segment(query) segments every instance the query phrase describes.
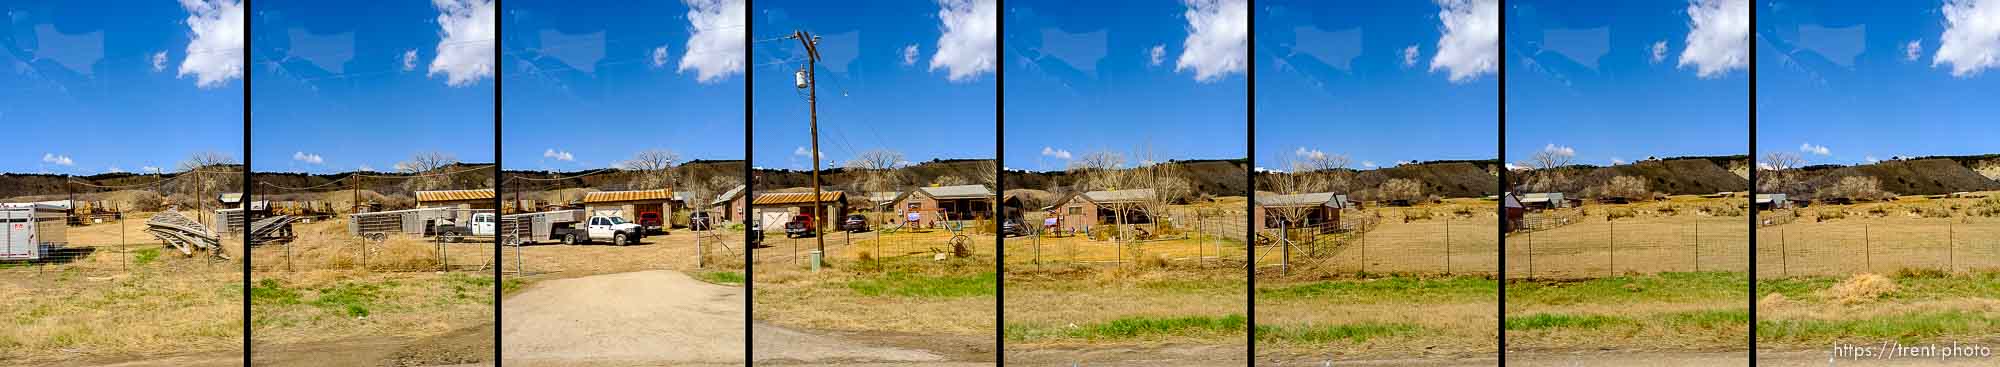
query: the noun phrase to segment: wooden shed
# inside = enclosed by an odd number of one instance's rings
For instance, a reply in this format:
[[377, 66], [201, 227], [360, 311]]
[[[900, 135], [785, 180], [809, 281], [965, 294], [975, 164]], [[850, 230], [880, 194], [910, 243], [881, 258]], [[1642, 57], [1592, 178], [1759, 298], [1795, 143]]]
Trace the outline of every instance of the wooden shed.
[[[1278, 228], [1281, 223], [1287, 228], [1319, 227], [1325, 230], [1337, 229], [1340, 223], [1340, 213], [1348, 204], [1347, 196], [1328, 192], [1322, 193], [1288, 194], [1274, 194], [1258, 193], [1252, 218], [1254, 228]], [[1286, 217], [1295, 213], [1301, 216], [1295, 220]]]
[[495, 189], [476, 189], [474, 190], [451, 190], [419, 191], [415, 193], [418, 208], [452, 208], [468, 210], [480, 209], [485, 210], [495, 209]]
[[647, 214], [657, 215], [663, 223], [672, 223], [672, 214], [675, 207], [673, 192], [666, 189], [656, 189], [654, 190], [606, 191], [589, 192], [585, 193], [582, 200], [585, 206], [585, 213], [593, 214], [609, 212], [615, 212], [629, 222], [637, 223]]

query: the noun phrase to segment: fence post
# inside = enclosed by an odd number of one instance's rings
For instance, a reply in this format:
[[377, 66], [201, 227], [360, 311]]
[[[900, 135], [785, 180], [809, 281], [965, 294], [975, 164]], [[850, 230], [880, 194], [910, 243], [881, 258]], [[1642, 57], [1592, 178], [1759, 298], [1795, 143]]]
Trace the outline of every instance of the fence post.
[[1610, 257], [1609, 268], [1609, 275], [1615, 277], [1616, 275], [1616, 271], [1615, 262], [1616, 258], [1615, 235], [1615, 220], [1607, 218], [1607, 222], [1609, 225], [1609, 253]]
[[1868, 271], [1872, 271], [1872, 244], [1869, 237], [1869, 225], [1864, 224], [1864, 272]]
[[294, 272], [295, 270], [293, 263], [294, 262], [293, 257], [292, 244], [289, 240], [285, 244], [286, 272]]
[[1952, 223], [1949, 218], [1947, 218], [1948, 230], [1947, 250], [1948, 256], [1948, 265], [1949, 271], [1955, 271], [1955, 223]]
[[1280, 230], [1279, 239], [1281, 247], [1281, 274], [1285, 275], [1289, 275], [1289, 234], [1286, 221], [1280, 220]]
[[1694, 229], [1694, 254], [1693, 258], [1695, 271], [1700, 273], [1700, 243], [1701, 245], [1699, 234], [1699, 219], [1691, 222]]
[[1447, 217], [1444, 221], [1445, 253], [1446, 274], [1451, 274], [1452, 272], [1450, 230], [1450, 224], [1451, 218]]
[[1523, 236], [1527, 238], [1528, 249], [1527, 254], [1527, 278], [1530, 279], [1534, 278], [1534, 274], [1533, 261], [1535, 253], [1534, 238], [1528, 233], [1524, 233]]

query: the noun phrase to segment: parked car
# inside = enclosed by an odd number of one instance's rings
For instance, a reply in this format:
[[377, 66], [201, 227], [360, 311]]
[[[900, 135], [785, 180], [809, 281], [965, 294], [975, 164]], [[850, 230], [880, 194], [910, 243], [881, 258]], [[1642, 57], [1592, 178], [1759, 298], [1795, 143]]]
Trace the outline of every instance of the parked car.
[[841, 224], [840, 229], [851, 232], [865, 232], [869, 230], [868, 220], [864, 215], [858, 214], [849, 214]]
[[666, 233], [666, 228], [665, 220], [660, 212], [640, 212], [637, 223], [649, 233]]
[[1030, 230], [1018, 220], [1011, 219], [1004, 222], [1002, 226], [1002, 232], [1006, 237], [1027, 236], [1031, 234]]
[[712, 218], [710, 214], [705, 212], [694, 212], [689, 217], [689, 229], [697, 231], [702, 231], [709, 230], [713, 226], [711, 222]]
[[787, 238], [803, 237], [807, 237], [816, 235], [816, 227], [814, 219], [811, 215], [805, 214], [799, 214], [792, 217], [790, 221], [786, 223], [784, 227]]

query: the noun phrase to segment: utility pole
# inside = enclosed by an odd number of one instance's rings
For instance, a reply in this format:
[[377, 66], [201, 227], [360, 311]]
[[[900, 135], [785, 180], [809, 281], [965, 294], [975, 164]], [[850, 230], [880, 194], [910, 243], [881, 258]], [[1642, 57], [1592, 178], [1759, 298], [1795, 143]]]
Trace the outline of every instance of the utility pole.
[[813, 166], [811, 177], [813, 190], [813, 212], [814, 226], [823, 228], [814, 228], [818, 256], [825, 256], [824, 247], [823, 224], [827, 219], [824, 215], [820, 180], [819, 176], [821, 161], [817, 137], [818, 133], [816, 107], [816, 62], [819, 58], [816, 47], [817, 37], [801, 30], [795, 32], [792, 37], [800, 41], [807, 53], [806, 68], [800, 72], [799, 87], [808, 89], [809, 119]]

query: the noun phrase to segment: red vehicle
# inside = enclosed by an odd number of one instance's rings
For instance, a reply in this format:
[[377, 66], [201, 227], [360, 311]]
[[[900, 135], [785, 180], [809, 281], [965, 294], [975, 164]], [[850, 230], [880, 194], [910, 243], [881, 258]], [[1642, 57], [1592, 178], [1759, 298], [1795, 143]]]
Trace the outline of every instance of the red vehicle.
[[809, 214], [798, 214], [793, 217], [784, 227], [787, 238], [804, 237], [814, 236], [816, 233], [816, 227], [814, 218]]
[[653, 233], [664, 233], [666, 229], [664, 218], [660, 212], [640, 212], [637, 221], [645, 231]]

